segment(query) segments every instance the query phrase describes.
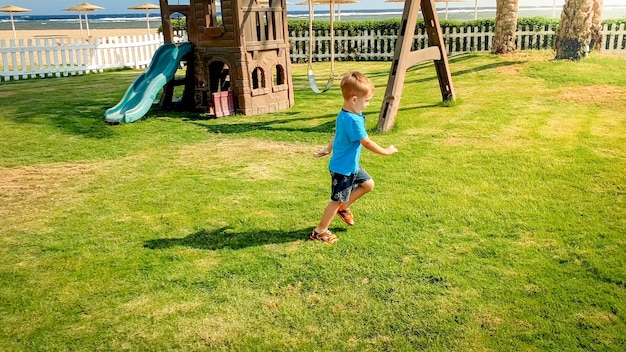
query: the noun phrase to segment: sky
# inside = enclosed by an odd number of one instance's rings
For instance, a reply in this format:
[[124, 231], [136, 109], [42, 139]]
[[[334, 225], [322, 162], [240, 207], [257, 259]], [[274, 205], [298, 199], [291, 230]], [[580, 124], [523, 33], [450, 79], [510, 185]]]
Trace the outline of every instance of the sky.
[[[84, 2], [86, 0], [55, 0], [51, 1], [33, 0], [0, 0], [0, 6], [9, 5], [9, 4], [27, 8], [33, 10], [28, 14], [35, 15], [56, 15], [69, 14], [62, 9]], [[88, 0], [89, 3], [106, 8], [99, 12], [103, 14], [118, 14], [123, 13], [136, 12], [136, 10], [127, 10], [128, 7], [148, 2], [154, 4], [158, 4], [158, 0]], [[359, 3], [355, 5], [344, 5], [341, 9], [372, 9], [403, 8], [402, 3], [386, 3], [385, 0], [359, 0]], [[520, 0], [519, 2], [521, 7], [530, 6], [552, 6], [553, 0]], [[465, 0], [465, 2], [449, 2], [449, 8], [460, 7], [474, 7], [474, 0]], [[478, 6], [485, 7], [495, 7], [496, 0], [478, 0]], [[604, 5], [624, 5], [626, 0], [604, 0]], [[288, 10], [306, 10], [305, 6], [288, 5]], [[555, 0], [556, 4], [559, 8], [563, 6], [565, 0]], [[443, 8], [446, 6], [442, 3], [438, 3], [437, 7]], [[287, 0], [293, 3], [299, 2], [302, 0]], [[178, 0], [170, 0], [170, 3], [178, 3]], [[188, 0], [180, 0], [180, 3], [188, 3]]]

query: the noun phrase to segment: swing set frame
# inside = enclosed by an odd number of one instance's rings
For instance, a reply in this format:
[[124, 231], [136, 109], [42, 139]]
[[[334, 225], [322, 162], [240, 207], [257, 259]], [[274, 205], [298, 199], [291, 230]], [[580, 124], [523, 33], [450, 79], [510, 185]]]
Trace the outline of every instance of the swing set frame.
[[[395, 46], [394, 56], [378, 121], [377, 131], [382, 132], [388, 132], [394, 125], [399, 107], [405, 79], [408, 70], [419, 63], [433, 60], [436, 71], [443, 101], [447, 102], [455, 100], [456, 95], [454, 89], [443, 35], [433, 0], [405, 0], [400, 30]], [[324, 88], [320, 89], [316, 81], [312, 66], [313, 44], [313, 0], [308, 0], [309, 10], [309, 47], [308, 78], [311, 89], [318, 94], [326, 92], [332, 87], [334, 76], [334, 0], [330, 0], [331, 7], [330, 16], [330, 32], [331, 74]], [[420, 8], [423, 16], [428, 38], [428, 47], [420, 50], [412, 50], [413, 39]]]
[[[433, 0], [406, 0], [402, 16], [400, 32], [396, 41], [394, 56], [379, 117], [377, 131], [382, 132], [387, 132], [394, 126], [397, 113], [399, 108], [406, 72], [412, 67], [424, 61], [434, 61], [443, 102], [455, 101], [455, 94], [446, 50], [443, 35]], [[427, 32], [429, 48], [412, 51], [414, 33], [420, 8], [421, 8]]]

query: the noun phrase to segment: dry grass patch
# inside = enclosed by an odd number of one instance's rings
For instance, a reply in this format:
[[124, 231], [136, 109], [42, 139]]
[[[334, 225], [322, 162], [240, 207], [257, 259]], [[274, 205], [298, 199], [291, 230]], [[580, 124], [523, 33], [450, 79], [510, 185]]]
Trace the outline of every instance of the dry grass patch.
[[555, 250], [559, 248], [559, 244], [557, 240], [549, 238], [537, 238], [534, 234], [530, 233], [523, 233], [518, 243], [521, 247], [533, 247], [539, 249], [551, 251], [551, 250]]
[[555, 52], [551, 50], [526, 50], [522, 51], [518, 51], [510, 53], [499, 56], [506, 61], [510, 61], [514, 62], [523, 61], [524, 63], [533, 62], [537, 62], [550, 61], [554, 60], [555, 56]]
[[89, 164], [67, 164], [29, 166], [16, 168], [0, 168], [0, 195], [4, 198], [40, 197], [62, 187], [75, 183], [77, 178], [83, 178], [88, 175], [93, 174]]
[[492, 332], [496, 330], [500, 326], [504, 323], [504, 319], [490, 311], [485, 311], [487, 312], [483, 312], [477, 316], [477, 322], [482, 329]]
[[[515, 62], [519, 64], [498, 67], [494, 70], [501, 74], [515, 76], [519, 76], [519, 73], [525, 70], [528, 62], [545, 62], [554, 60], [555, 55], [554, 51], [538, 50], [527, 50], [525, 51], [517, 51], [512, 53], [501, 55], [499, 56], [506, 62]], [[518, 80], [521, 77], [517, 77]]]
[[67, 210], [76, 206], [82, 206], [82, 202], [90, 194], [85, 191], [105, 177], [114, 177], [121, 182], [136, 177], [128, 173], [129, 165], [135, 165], [149, 159], [149, 156], [138, 154], [118, 160], [90, 163], [66, 163], [44, 164], [12, 168], [0, 167], [0, 224], [5, 220], [5, 229], [12, 228], [19, 228], [23, 229], [27, 226], [41, 227], [46, 218], [46, 214], [56, 212], [60, 209]]
[[502, 130], [497, 134], [497, 138], [492, 139], [492, 143], [497, 143], [501, 147], [527, 147], [529, 143], [528, 133], [532, 130], [531, 122], [527, 120], [517, 120], [516, 122], [508, 126]]
[[626, 101], [626, 88], [607, 85], [594, 85], [592, 86], [581, 86], [569, 87], [557, 96], [557, 99], [574, 102], [610, 104]]
[[541, 287], [535, 284], [528, 284], [524, 286], [524, 292], [526, 292], [528, 294], [535, 294], [540, 293], [544, 290]]
[[579, 326], [586, 328], [598, 329], [604, 326], [614, 324], [620, 319], [613, 314], [604, 311], [598, 310], [591, 310], [589, 311], [583, 312], [576, 314]]
[[524, 70], [524, 66], [522, 65], [512, 65], [510, 66], [505, 66], [497, 67], [496, 70], [499, 74], [507, 75], [518, 76], [520, 72]]
[[547, 120], [543, 126], [538, 129], [539, 134], [547, 138], [566, 139], [572, 138], [584, 128], [584, 122], [582, 118], [578, 116], [553, 116]]
[[489, 146], [489, 142], [482, 138], [472, 137], [460, 137], [452, 135], [448, 137], [444, 140], [442, 144], [446, 146], [463, 146], [470, 145], [476, 147], [485, 147]]
[[238, 336], [245, 334], [247, 329], [245, 321], [242, 316], [234, 315], [223, 316], [212, 314], [199, 321], [196, 319], [191, 319], [182, 323], [182, 331], [184, 331], [187, 339], [195, 340], [199, 340], [208, 345], [216, 347], [225, 344], [229, 341], [236, 340]]
[[593, 135], [604, 138], [624, 138], [626, 135], [624, 129], [626, 125], [626, 115], [615, 112], [604, 112], [606, 113], [599, 114], [595, 120], [594, 118], [590, 131]]
[[50, 202], [68, 202], [66, 194], [75, 193], [86, 184], [93, 182], [95, 178], [93, 166], [88, 164], [65, 163], [11, 168], [0, 168], [0, 219], [10, 219], [12, 226], [22, 226], [25, 222], [40, 219], [43, 211], [50, 207]]
[[255, 180], [266, 180], [279, 179], [284, 176], [283, 171], [290, 168], [301, 160], [307, 160], [318, 147], [291, 143], [270, 141], [258, 139], [241, 139], [239, 140], [224, 140], [217, 143], [210, 142], [184, 147], [179, 154], [178, 163], [186, 166], [191, 165], [204, 171], [219, 172], [226, 171], [227, 176]]
[[93, 163], [69, 163], [41, 164], [33, 166], [16, 167], [12, 168], [0, 167], [0, 198], [7, 201], [27, 200], [31, 201], [39, 199], [58, 191], [65, 193], [73, 192], [82, 187], [95, 181], [99, 175], [109, 173], [120, 174], [113, 169], [117, 162], [123, 170], [129, 164], [136, 164], [142, 161], [150, 160], [150, 156], [138, 154], [116, 161]]

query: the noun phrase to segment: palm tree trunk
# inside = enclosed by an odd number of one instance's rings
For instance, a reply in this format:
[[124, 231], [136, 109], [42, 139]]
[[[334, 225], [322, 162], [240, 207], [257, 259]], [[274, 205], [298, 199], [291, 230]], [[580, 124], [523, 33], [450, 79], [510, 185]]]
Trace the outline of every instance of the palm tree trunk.
[[496, 25], [492, 53], [497, 54], [503, 54], [513, 52], [516, 50], [516, 36], [519, 2], [519, 0], [497, 0], [496, 19]]
[[594, 13], [593, 8], [594, 0], [566, 0], [561, 16], [560, 24], [557, 30], [556, 49], [556, 59], [560, 59], [579, 60], [586, 56], [591, 38], [592, 21]]
[[594, 0], [593, 9], [593, 14], [591, 34], [591, 46], [593, 51], [601, 51], [603, 43], [602, 42], [602, 14], [603, 0]]

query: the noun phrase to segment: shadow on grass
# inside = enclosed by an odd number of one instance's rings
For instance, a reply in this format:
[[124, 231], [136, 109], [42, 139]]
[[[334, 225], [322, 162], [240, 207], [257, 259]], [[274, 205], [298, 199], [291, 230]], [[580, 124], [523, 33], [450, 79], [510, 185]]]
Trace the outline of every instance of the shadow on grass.
[[[206, 124], [200, 123], [192, 120], [193, 123], [206, 129], [208, 132], [218, 134], [231, 134], [244, 133], [252, 131], [293, 132], [325, 133], [329, 134], [335, 132], [335, 120], [336, 114], [314, 117], [317, 119], [330, 119], [330, 120], [316, 126], [310, 127], [289, 127], [281, 125], [293, 122], [307, 120], [311, 120], [311, 117], [294, 119], [282, 119], [267, 121], [250, 122], [240, 123]], [[423, 105], [398, 108], [401, 112], [414, 111], [441, 106], [441, 104], [427, 104]], [[372, 113], [368, 115], [368, 119], [378, 119], [377, 115]], [[371, 133], [376, 133], [376, 126], [367, 131]]]
[[462, 53], [453, 55], [449, 55], [448, 58], [449, 63], [456, 63], [479, 57], [481, 55], [477, 53], [473, 53], [469, 52], [471, 53]]
[[[509, 62], [498, 62], [470, 68], [463, 70], [456, 70], [451, 69], [452, 78], [471, 73], [475, 73], [481, 71], [490, 70], [501, 67], [505, 67], [519, 64], [524, 62], [518, 61], [513, 61]], [[434, 75], [426, 77], [415, 79], [406, 79], [404, 83], [419, 83], [432, 81], [436, 81], [437, 78], [434, 65], [432, 66]], [[413, 71], [416, 68], [412, 68]]]
[[[195, 119], [191, 118], [187, 118], [187, 120], [207, 130], [208, 132], [218, 134], [231, 134], [244, 133], [252, 131], [292, 132], [327, 133], [334, 133], [335, 127], [335, 120], [336, 114], [328, 114], [319, 116], [288, 119], [281, 119], [261, 121], [236, 123], [228, 122], [230, 120], [225, 120], [225, 123], [219, 123], [205, 124], [201, 122], [209, 119], [203, 118]], [[291, 127], [285, 125], [287, 124], [300, 121], [309, 121], [314, 118], [323, 120], [328, 118], [328, 121], [312, 127], [299, 127], [297, 126]], [[418, 106], [402, 107], [398, 110], [404, 112], [437, 107], [442, 104], [426, 104]], [[378, 119], [378, 115], [370, 112], [367, 119]], [[368, 131], [376, 134], [376, 126]]]
[[[329, 114], [325, 115], [312, 117], [309, 116], [300, 118], [286, 119], [281, 119], [262, 121], [235, 123], [207, 124], [192, 120], [193, 123], [204, 128], [209, 132], [214, 133], [219, 133], [232, 134], [253, 131], [275, 131], [298, 132], [330, 133], [334, 131], [336, 114]], [[288, 124], [300, 121], [309, 121], [314, 118], [317, 119], [329, 119], [329, 121], [323, 123], [312, 127], [293, 126], [293, 127], [285, 126]]]
[[155, 250], [160, 249], [165, 249], [180, 246], [189, 247], [204, 250], [216, 250], [228, 248], [233, 250], [270, 244], [276, 244], [292, 242], [300, 240], [308, 240], [308, 237], [311, 232], [313, 227], [290, 231], [270, 230], [260, 230], [236, 231], [229, 227], [223, 227], [212, 230], [201, 229], [183, 238], [171, 238], [150, 240], [144, 243], [144, 247]]
[[500, 62], [469, 68], [464, 70], [456, 71], [452, 71], [452, 76], [458, 76], [470, 73], [473, 73], [481, 71], [495, 69], [495, 68], [511, 66], [516, 65], [523, 63], [522, 61], [513, 61], [507, 62], [509, 61], [505, 62]]
[[100, 139], [105, 138], [112, 137], [117, 135], [116, 131], [110, 128], [103, 122], [104, 118], [99, 116], [96, 117], [92, 114], [75, 114], [69, 117], [65, 116], [56, 116], [49, 118], [49, 123], [53, 125], [57, 128], [68, 134], [82, 136], [88, 138]]
[[58, 107], [50, 108], [38, 106], [16, 113], [9, 117], [14, 123], [33, 125], [45, 125], [53, 127], [59, 130], [63, 133], [80, 136], [88, 138], [101, 139], [116, 136], [117, 132], [109, 128], [104, 122], [104, 117], [103, 112], [107, 109], [103, 106], [86, 106], [91, 103], [86, 102], [73, 109], [66, 109], [63, 107]]

